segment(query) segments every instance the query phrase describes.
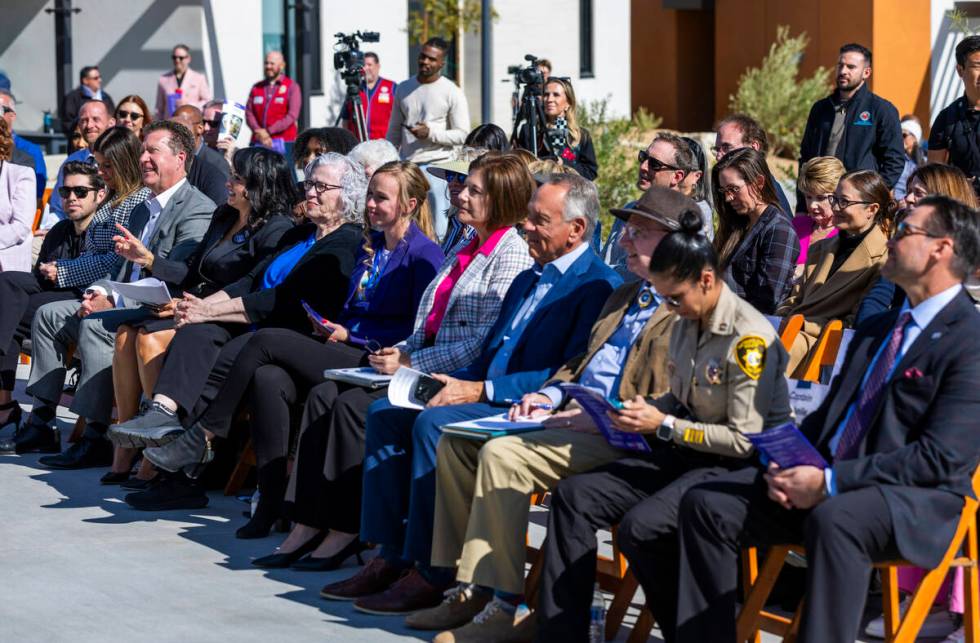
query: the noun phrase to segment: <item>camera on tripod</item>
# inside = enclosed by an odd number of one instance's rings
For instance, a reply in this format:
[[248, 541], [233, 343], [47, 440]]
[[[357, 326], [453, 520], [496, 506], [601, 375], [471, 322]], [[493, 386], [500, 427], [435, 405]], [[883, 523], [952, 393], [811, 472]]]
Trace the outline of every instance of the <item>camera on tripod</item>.
[[349, 110], [356, 131], [356, 135], [360, 141], [368, 140], [363, 104], [361, 98], [361, 85], [364, 74], [365, 53], [360, 49], [360, 41], [369, 42], [378, 42], [381, 35], [377, 32], [364, 32], [358, 31], [348, 35], [340, 32], [335, 34], [336, 41], [334, 56], [334, 68], [338, 70], [346, 86], [345, 108]]
[[506, 71], [514, 77], [514, 81], [518, 86], [525, 85], [525, 91], [529, 90], [536, 94], [540, 94], [543, 88], [544, 80], [544, 76], [538, 65], [538, 58], [531, 54], [527, 54], [524, 58], [529, 64], [525, 67], [518, 65], [509, 66]]

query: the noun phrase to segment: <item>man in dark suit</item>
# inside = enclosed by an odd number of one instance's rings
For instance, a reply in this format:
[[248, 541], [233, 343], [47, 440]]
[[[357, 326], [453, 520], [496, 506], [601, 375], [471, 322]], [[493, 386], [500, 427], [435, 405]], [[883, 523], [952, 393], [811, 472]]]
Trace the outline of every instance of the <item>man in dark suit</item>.
[[[437, 605], [453, 579], [452, 570], [430, 567], [435, 497], [436, 447], [444, 424], [503, 413], [513, 399], [542, 386], [564, 362], [585, 350], [591, 328], [611, 291], [622, 281], [588, 246], [599, 210], [597, 190], [591, 182], [576, 175], [552, 175], [538, 188], [529, 204], [524, 230], [535, 266], [517, 275], [509, 288], [494, 326], [490, 329], [477, 361], [451, 375], [433, 374], [444, 385], [422, 412], [398, 407], [383, 399], [371, 405], [367, 420], [361, 539], [382, 544], [386, 569], [400, 572], [418, 564], [404, 580], [387, 589], [396, 580], [389, 572], [386, 586], [366, 586], [358, 574], [350, 588], [361, 588], [345, 599], [358, 599], [354, 608], [372, 613], [396, 614]], [[370, 465], [382, 453], [401, 453], [403, 458], [388, 457], [383, 467]]]
[[[655, 612], [677, 606], [676, 632], [664, 632], [668, 641], [735, 641], [738, 550], [744, 545], [804, 542], [807, 554], [807, 591], [799, 640], [807, 642], [853, 641], [857, 636], [873, 562], [902, 557], [923, 568], [936, 567], [949, 545], [966, 497], [972, 495], [971, 476], [978, 463], [977, 419], [980, 415], [980, 318], [961, 283], [980, 266], [980, 226], [975, 210], [945, 197], [924, 198], [900, 225], [892, 239], [882, 274], [904, 289], [909, 298], [903, 308], [876, 316], [856, 330], [842, 369], [823, 404], [802, 423], [801, 430], [830, 464], [826, 470], [808, 465], [782, 469], [770, 462], [767, 469], [749, 467], [689, 490], [681, 504], [679, 538], [679, 585], [647, 600]], [[678, 565], [677, 547], [650, 545], [648, 573]]]
[[224, 204], [228, 197], [227, 183], [230, 173], [230, 169], [222, 154], [204, 144], [203, 138], [204, 128], [202, 112], [196, 107], [192, 105], [183, 105], [176, 110], [170, 120], [184, 125], [192, 134], [194, 141], [194, 150], [193, 159], [187, 177], [189, 183], [197, 188], [218, 205]]
[[103, 90], [101, 73], [97, 66], [86, 66], [81, 69], [79, 76], [80, 82], [79, 86], [68, 92], [63, 98], [59, 115], [64, 134], [70, 139], [74, 128], [77, 123], [81, 105], [90, 100], [100, 100], [105, 103], [110, 115], [115, 113], [114, 103], [111, 97]]
[[[64, 383], [66, 371], [65, 357], [70, 344], [76, 344], [75, 355], [81, 362], [77, 388], [70, 410], [87, 419], [85, 436], [62, 454], [40, 458], [41, 463], [52, 468], [69, 469], [108, 465], [112, 458], [112, 445], [105, 437], [111, 417], [113, 390], [111, 366], [117, 327], [151, 317], [149, 309], [118, 294], [108, 280], [100, 280], [87, 288], [82, 299], [54, 302], [39, 308], [32, 325], [32, 367], [27, 392], [34, 397], [31, 416], [15, 440], [16, 452], [59, 452], [58, 434], [51, 428]], [[193, 149], [193, 139], [185, 127], [175, 123], [158, 121], [144, 128], [143, 150], [140, 159], [144, 183], [153, 193], [153, 197], [136, 207], [130, 217], [128, 232], [117, 237], [117, 253], [124, 254], [119, 245], [135, 238], [150, 252], [148, 259], [139, 263], [127, 260], [113, 279], [119, 282], [131, 282], [146, 277], [145, 270], [157, 256], [179, 261], [188, 259], [207, 230], [215, 204], [186, 181], [187, 160]]]

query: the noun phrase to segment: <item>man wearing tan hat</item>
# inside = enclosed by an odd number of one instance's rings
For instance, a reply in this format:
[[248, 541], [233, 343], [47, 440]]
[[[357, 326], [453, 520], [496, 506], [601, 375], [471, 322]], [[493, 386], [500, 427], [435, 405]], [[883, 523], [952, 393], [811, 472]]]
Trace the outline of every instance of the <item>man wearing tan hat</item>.
[[[532, 640], [535, 620], [520, 605], [523, 600], [525, 541], [531, 494], [547, 491], [562, 479], [623, 457], [626, 452], [609, 445], [580, 408], [567, 408], [545, 419], [544, 430], [493, 439], [485, 443], [444, 435], [439, 444], [432, 566], [457, 567], [458, 587], [448, 592], [442, 605], [410, 615], [406, 622], [411, 628], [445, 630], [434, 639], [437, 643], [503, 640]], [[621, 242], [629, 268], [640, 280], [617, 288], [610, 296], [591, 331], [586, 351], [566, 363], [540, 391], [526, 395], [510, 412], [514, 415], [526, 415], [547, 406], [563, 409], [568, 402], [557, 384], [572, 381], [600, 391], [607, 399], [618, 400], [660, 394], [668, 389], [667, 356], [670, 334], [675, 317], [647, 281], [650, 257], [662, 238], [670, 231], [678, 229], [680, 216], [687, 211], [699, 212], [695, 202], [678, 192], [654, 184], [630, 209], [612, 209], [612, 214], [627, 222]]]

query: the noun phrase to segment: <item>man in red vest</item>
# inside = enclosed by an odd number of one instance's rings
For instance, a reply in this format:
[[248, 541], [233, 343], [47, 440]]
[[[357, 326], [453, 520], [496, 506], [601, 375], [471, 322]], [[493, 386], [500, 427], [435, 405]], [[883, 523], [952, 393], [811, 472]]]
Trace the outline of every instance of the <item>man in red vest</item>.
[[247, 124], [253, 133], [251, 143], [261, 145], [285, 154], [287, 144], [291, 147], [297, 136], [297, 121], [302, 105], [301, 89], [298, 83], [284, 74], [285, 61], [281, 52], [271, 51], [265, 56], [264, 69], [265, 79], [253, 85], [251, 89], [246, 110]]
[[[378, 54], [371, 52], [365, 52], [363, 70], [364, 79], [361, 84], [360, 97], [364, 112], [365, 125], [369, 139], [378, 139], [385, 138], [394, 102], [395, 91], [397, 84], [393, 81], [380, 77], [380, 67]], [[342, 125], [357, 136], [357, 129], [351, 113], [351, 107], [349, 103], [345, 102], [342, 112]]]

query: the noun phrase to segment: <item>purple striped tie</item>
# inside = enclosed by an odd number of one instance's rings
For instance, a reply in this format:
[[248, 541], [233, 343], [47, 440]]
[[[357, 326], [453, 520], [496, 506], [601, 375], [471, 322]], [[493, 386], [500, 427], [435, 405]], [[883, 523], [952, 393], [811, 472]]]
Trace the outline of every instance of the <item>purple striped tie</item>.
[[911, 318], [910, 311], [905, 311], [899, 318], [887, 345], [877, 361], [864, 386], [854, 411], [848, 420], [836, 449], [834, 460], [845, 460], [856, 456], [857, 448], [871, 424], [888, 376], [894, 365], [903, 340], [905, 328]]

